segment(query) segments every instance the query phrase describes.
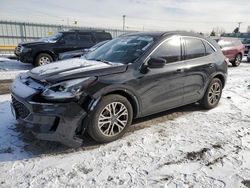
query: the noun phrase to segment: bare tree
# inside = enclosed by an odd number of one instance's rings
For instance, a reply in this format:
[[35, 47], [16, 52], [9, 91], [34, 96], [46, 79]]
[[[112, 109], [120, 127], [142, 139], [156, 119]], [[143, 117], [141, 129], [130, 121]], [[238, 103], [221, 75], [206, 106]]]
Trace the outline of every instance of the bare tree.
[[247, 29], [247, 33], [250, 33], [250, 26], [248, 26]]
[[214, 30], [212, 30], [212, 33], [211, 31], [210, 36], [216, 36], [216, 34]]
[[239, 27], [236, 27], [233, 32], [235, 33], [239, 33]]
[[222, 27], [216, 26], [218, 27], [213, 28], [213, 30], [215, 33], [215, 34], [220, 36], [220, 35], [225, 33], [226, 32], [224, 28]]

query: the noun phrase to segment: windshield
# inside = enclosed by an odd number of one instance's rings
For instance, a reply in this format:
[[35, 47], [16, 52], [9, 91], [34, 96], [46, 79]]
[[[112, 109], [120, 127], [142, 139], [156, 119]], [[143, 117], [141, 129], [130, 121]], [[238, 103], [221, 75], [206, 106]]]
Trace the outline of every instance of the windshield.
[[59, 40], [62, 36], [63, 34], [59, 32], [51, 36], [44, 38], [40, 39], [43, 41], [55, 42]]
[[126, 37], [121, 37], [110, 41], [95, 50], [95, 51], [91, 52], [84, 57], [85, 58], [89, 60], [98, 60], [117, 63], [121, 63], [126, 64], [134, 61], [144, 53], [149, 47], [153, 42], [153, 37], [149, 36], [128, 36]]

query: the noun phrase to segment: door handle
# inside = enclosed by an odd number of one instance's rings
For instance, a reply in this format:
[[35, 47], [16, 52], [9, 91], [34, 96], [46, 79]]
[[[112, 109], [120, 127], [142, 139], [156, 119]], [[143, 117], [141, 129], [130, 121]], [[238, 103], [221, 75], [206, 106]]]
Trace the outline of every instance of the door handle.
[[177, 69], [176, 71], [177, 75], [179, 73], [183, 73], [184, 71], [184, 69]]

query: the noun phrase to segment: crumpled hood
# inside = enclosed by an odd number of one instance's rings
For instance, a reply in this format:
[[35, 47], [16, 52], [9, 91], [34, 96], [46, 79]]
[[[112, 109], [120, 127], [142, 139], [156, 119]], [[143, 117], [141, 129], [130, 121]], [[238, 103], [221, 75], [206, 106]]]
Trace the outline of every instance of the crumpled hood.
[[70, 59], [53, 63], [35, 68], [29, 71], [27, 74], [31, 77], [38, 80], [54, 83], [65, 80], [85, 77], [92, 76], [98, 76], [112, 74], [116, 73], [125, 72], [128, 66], [120, 63], [111, 63], [109, 64], [98, 61], [82, 59], [80, 58], [73, 58], [75, 59]]

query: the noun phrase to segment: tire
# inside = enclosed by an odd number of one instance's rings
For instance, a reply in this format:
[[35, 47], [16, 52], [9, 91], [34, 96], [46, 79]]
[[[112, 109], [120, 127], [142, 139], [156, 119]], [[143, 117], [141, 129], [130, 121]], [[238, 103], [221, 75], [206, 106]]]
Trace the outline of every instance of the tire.
[[35, 62], [35, 66], [40, 66], [51, 63], [52, 61], [53, 63], [53, 59], [49, 54], [45, 53], [43, 53], [39, 54], [36, 58]]
[[242, 55], [241, 54], [237, 54], [235, 57], [234, 61], [232, 63], [233, 66], [235, 67], [239, 66], [242, 60]]
[[[220, 79], [216, 78], [214, 78], [210, 83], [201, 101], [201, 106], [202, 106], [207, 109], [211, 109], [217, 106], [220, 100], [222, 93], [222, 83]], [[212, 99], [213, 98], [215, 99]]]
[[[87, 120], [88, 128], [87, 126], [87, 131], [90, 136], [96, 141], [100, 143], [104, 143], [109, 142], [116, 140], [124, 135], [127, 129], [131, 123], [133, 118], [133, 111], [132, 107], [130, 103], [125, 97], [119, 95], [111, 94], [113, 95], [108, 95], [103, 97], [96, 107], [90, 114]], [[114, 113], [115, 112], [118, 114], [114, 115]], [[117, 115], [119, 120], [116, 119]], [[121, 110], [120, 112], [119, 114], [119, 110]], [[118, 116], [121, 115], [120, 117]], [[119, 126], [116, 125], [118, 124]]]

